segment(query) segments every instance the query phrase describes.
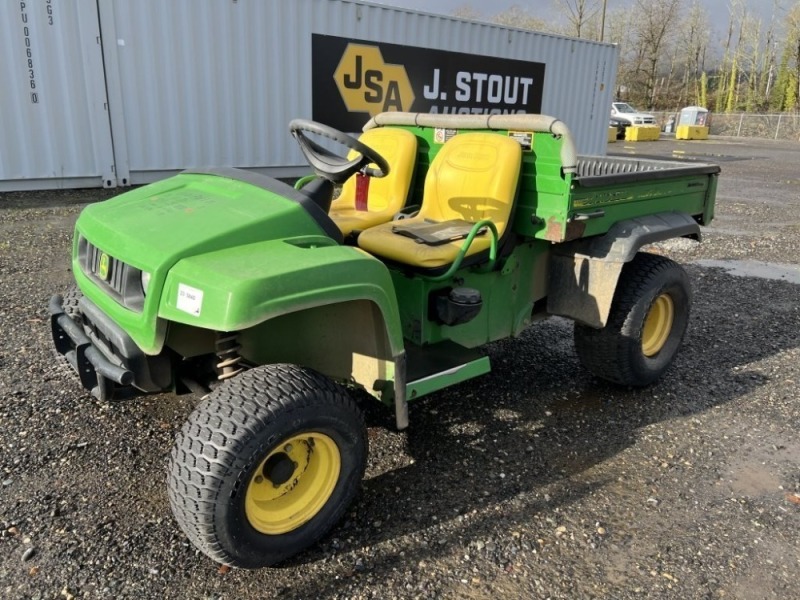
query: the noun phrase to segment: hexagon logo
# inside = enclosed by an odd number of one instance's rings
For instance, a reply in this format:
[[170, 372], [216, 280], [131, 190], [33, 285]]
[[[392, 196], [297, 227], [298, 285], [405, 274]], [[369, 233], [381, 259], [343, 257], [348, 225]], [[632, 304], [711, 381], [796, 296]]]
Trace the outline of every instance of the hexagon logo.
[[349, 112], [365, 112], [372, 116], [384, 111], [409, 111], [414, 101], [415, 97], [405, 66], [385, 63], [379, 47], [361, 44], [349, 43], [334, 73], [335, 82], [346, 107]]

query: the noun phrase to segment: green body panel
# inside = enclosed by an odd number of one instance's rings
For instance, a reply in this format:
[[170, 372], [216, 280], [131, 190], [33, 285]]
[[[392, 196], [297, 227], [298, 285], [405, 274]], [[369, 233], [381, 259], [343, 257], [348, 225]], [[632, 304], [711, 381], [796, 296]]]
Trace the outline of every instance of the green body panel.
[[[519, 334], [530, 322], [534, 303], [546, 296], [548, 251], [550, 244], [535, 239], [517, 246], [508, 258], [502, 260], [502, 267], [489, 273], [480, 273], [467, 268], [456, 273], [450, 282], [433, 281], [423, 276], [410, 276], [398, 270], [391, 271], [397, 295], [404, 338], [417, 345], [435, 344], [448, 339], [468, 348], [474, 348], [496, 340]], [[457, 285], [476, 289], [481, 293], [483, 305], [478, 315], [469, 322], [454, 326], [443, 325], [429, 318], [429, 296], [439, 290], [447, 290]]]
[[157, 302], [145, 303], [144, 311], [140, 313], [122, 306], [102, 289], [92, 280], [84, 274], [79, 265], [77, 259], [73, 259], [73, 272], [76, 283], [84, 295], [97, 306], [121, 328], [127, 333], [145, 354], [156, 355], [162, 350], [167, 326], [166, 322], [159, 322], [156, 316]]
[[546, 235], [548, 223], [565, 223], [569, 217], [567, 200], [569, 195], [571, 175], [561, 173], [560, 153], [561, 140], [551, 135], [543, 133], [536, 133], [533, 138], [532, 151], [524, 154], [519, 197], [513, 223], [514, 231], [521, 235], [535, 237], [539, 239], [548, 239]]
[[416, 381], [409, 382], [406, 389], [406, 397], [410, 400], [414, 400], [426, 395], [457, 384], [490, 372], [490, 362], [488, 357], [482, 357], [478, 359], [459, 366]]
[[180, 259], [236, 245], [243, 245], [263, 240], [323, 233], [313, 220], [297, 203], [251, 184], [213, 175], [182, 174], [129, 192], [104, 202], [86, 206], [77, 223], [78, 233], [90, 233], [92, 243], [111, 255], [139, 268], [150, 270], [165, 264], [170, 266]]
[[[605, 213], [603, 217], [575, 223], [576, 227], [570, 232], [568, 223], [559, 231], [565, 239], [598, 235], [606, 232], [617, 222], [646, 215], [670, 212], [682, 212], [690, 215], [701, 216], [711, 207], [713, 212], [713, 201], [708, 202], [709, 188], [716, 185], [716, 178], [705, 175], [696, 175], [656, 181], [630, 183], [623, 185], [582, 188], [579, 183], [574, 184], [568, 208], [572, 214], [602, 209]], [[713, 189], [710, 194], [713, 199]]]
[[[265, 241], [221, 250], [183, 259], [172, 268], [167, 276], [158, 315], [162, 319], [218, 331], [239, 331], [278, 316], [319, 306], [355, 300], [367, 300], [377, 305], [385, 321], [393, 354], [401, 353], [403, 344], [399, 323], [397, 302], [391, 279], [384, 265], [373, 257], [353, 247], [337, 245], [331, 238], [320, 236]], [[179, 289], [181, 285], [202, 291], [202, 303], [197, 315], [179, 307]]]
[[[73, 271], [81, 291], [127, 333], [146, 354], [156, 354], [161, 352], [166, 324], [158, 322], [159, 302], [168, 273], [182, 259], [273, 239], [323, 234], [321, 228], [300, 205], [277, 194], [246, 183], [214, 175], [182, 174], [132, 191], [104, 202], [87, 206], [82, 212], [77, 222], [73, 258]], [[133, 311], [121, 305], [83, 273], [78, 257], [78, 239], [82, 236], [104, 253], [152, 275], [142, 312]], [[260, 258], [251, 255], [250, 260], [272, 261], [272, 257], [265, 255]]]

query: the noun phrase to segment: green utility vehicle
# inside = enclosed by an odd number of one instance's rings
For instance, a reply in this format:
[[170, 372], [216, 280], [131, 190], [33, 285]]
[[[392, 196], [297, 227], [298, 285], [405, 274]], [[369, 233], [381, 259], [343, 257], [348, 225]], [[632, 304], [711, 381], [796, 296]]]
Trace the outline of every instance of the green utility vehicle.
[[[370, 120], [359, 140], [312, 121], [292, 121], [290, 128], [315, 173], [292, 187], [270, 177], [235, 169], [189, 171], [85, 208], [76, 224], [72, 261], [77, 288], [50, 301], [54, 344], [77, 372], [83, 385], [102, 402], [156, 392], [194, 392], [204, 396], [175, 440], [168, 481], [170, 504], [179, 524], [196, 547], [220, 563], [247, 568], [272, 565], [313, 544], [336, 523], [356, 495], [366, 464], [367, 440], [362, 414], [349, 391], [363, 389], [393, 410], [399, 430], [409, 425], [409, 401], [489, 372], [489, 359], [479, 350], [484, 344], [519, 334], [533, 322], [556, 314], [573, 320], [577, 355], [592, 374], [623, 385], [644, 386], [656, 381], [672, 363], [687, 327], [691, 295], [686, 273], [670, 259], [638, 251], [646, 244], [677, 237], [700, 238], [700, 227], [712, 219], [719, 166], [577, 155], [571, 134], [563, 122], [541, 115], [460, 116], [385, 112]], [[351, 150], [334, 153], [324, 136]]]

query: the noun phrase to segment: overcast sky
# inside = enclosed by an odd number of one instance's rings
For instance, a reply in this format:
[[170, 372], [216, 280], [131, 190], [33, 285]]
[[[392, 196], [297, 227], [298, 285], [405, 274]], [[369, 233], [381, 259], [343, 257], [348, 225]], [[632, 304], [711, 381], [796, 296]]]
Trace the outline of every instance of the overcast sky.
[[[498, 13], [514, 5], [524, 8], [533, 15], [540, 15], [545, 19], [557, 19], [556, 0], [436, 0], [370, 0], [378, 3], [392, 5], [427, 12], [450, 14], [459, 7], [469, 5], [478, 12], [490, 16]], [[730, 0], [700, 0], [701, 4], [705, 7], [709, 15], [712, 28], [717, 38], [721, 38], [728, 25]], [[760, 16], [766, 27], [772, 16], [775, 0], [743, 0], [748, 12]], [[632, 5], [635, 0], [607, 0], [607, 10], [611, 11]], [[795, 0], [778, 0], [778, 5], [787, 7], [793, 4]], [[780, 11], [778, 15], [784, 15], [785, 11]], [[686, 0], [687, 6], [690, 0]]]

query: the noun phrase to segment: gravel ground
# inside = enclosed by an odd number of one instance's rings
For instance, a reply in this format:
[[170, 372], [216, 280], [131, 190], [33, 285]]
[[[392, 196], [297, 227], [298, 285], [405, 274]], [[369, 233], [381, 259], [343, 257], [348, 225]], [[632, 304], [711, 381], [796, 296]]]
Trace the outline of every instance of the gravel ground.
[[[222, 569], [191, 548], [170, 514], [165, 488], [166, 462], [173, 438], [197, 400], [193, 397], [154, 396], [123, 404], [101, 404], [87, 396], [53, 358], [45, 306], [50, 295], [70, 285], [69, 250], [73, 223], [84, 203], [105, 199], [112, 192], [96, 190], [0, 194], [0, 274], [2, 278], [0, 382], [0, 596], [7, 598], [756, 598], [794, 598], [800, 569], [800, 406], [800, 284], [800, 144], [718, 138], [707, 142], [660, 141], [631, 148], [615, 143], [611, 151], [700, 159], [722, 163], [716, 222], [706, 230], [704, 244], [669, 243], [656, 248], [685, 264], [696, 294], [687, 340], [674, 366], [661, 382], [645, 390], [620, 389], [592, 378], [580, 368], [572, 346], [570, 323], [556, 318], [533, 327], [520, 338], [490, 345], [493, 373], [412, 404], [410, 429], [394, 433], [390, 413], [369, 410], [371, 455], [363, 489], [343, 522], [321, 543], [282, 567], [254, 572]], [[744, 277], [719, 267], [749, 267]]]

